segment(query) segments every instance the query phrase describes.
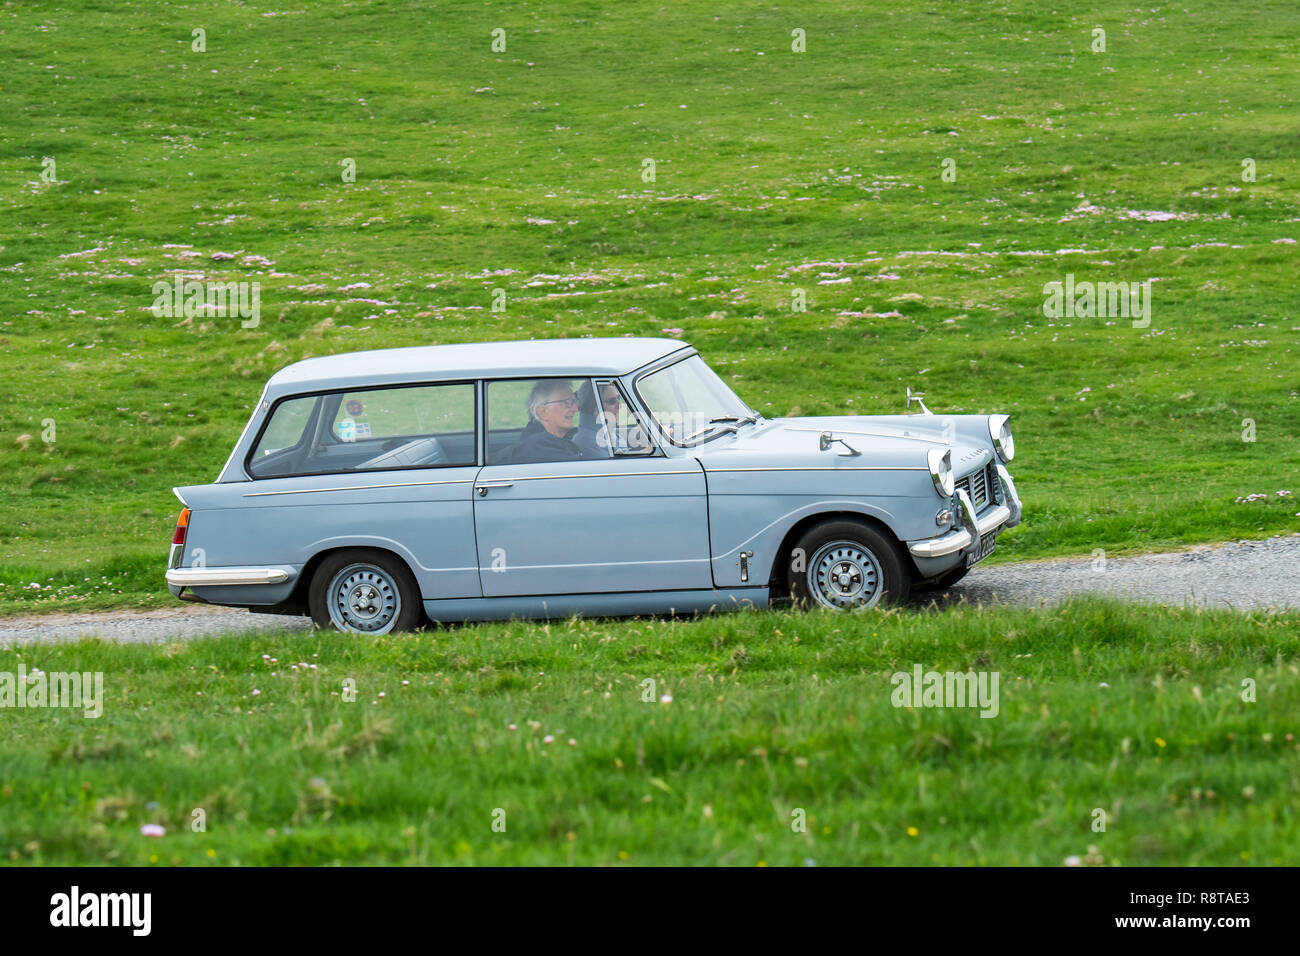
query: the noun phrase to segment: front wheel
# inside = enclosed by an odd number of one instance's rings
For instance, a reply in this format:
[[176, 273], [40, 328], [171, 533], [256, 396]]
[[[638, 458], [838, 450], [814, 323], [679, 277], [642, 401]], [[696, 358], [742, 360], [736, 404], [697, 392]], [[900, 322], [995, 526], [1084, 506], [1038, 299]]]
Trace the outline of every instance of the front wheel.
[[883, 534], [867, 524], [850, 520], [833, 520], [813, 527], [800, 537], [790, 555], [787, 581], [790, 595], [795, 605], [815, 605], [835, 610], [857, 610], [906, 600], [910, 585], [910, 578], [893, 543]]
[[343, 632], [374, 635], [414, 630], [424, 616], [418, 586], [407, 564], [393, 556], [378, 552], [349, 550], [328, 557], [317, 570], [310, 585], [309, 606], [313, 620], [320, 629], [332, 628]]

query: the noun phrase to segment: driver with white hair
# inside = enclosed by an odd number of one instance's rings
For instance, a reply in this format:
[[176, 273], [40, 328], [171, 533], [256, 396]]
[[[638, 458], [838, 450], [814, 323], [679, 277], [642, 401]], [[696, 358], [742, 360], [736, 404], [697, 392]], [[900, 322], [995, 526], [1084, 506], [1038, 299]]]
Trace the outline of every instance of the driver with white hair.
[[529, 421], [511, 452], [510, 464], [584, 459], [583, 451], [571, 440], [578, 430], [573, 424], [578, 408], [578, 402], [568, 382], [563, 380], [540, 380], [531, 389], [526, 403]]

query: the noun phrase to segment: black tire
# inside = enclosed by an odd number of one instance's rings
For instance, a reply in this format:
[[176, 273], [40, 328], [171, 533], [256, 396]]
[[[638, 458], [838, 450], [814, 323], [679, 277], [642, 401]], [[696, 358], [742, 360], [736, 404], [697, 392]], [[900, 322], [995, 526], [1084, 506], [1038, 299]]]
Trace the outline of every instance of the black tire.
[[859, 609], [880, 604], [896, 604], [906, 600], [910, 587], [910, 575], [893, 540], [868, 524], [850, 519], [827, 520], [811, 528], [800, 537], [787, 557], [787, 586], [793, 605], [805, 607], [824, 607], [836, 610]]
[[966, 576], [970, 569], [963, 565], [946, 572], [938, 577], [923, 582], [919, 582], [914, 585], [914, 590], [927, 592], [947, 590]]
[[386, 552], [362, 549], [351, 549], [328, 556], [316, 570], [309, 588], [309, 608], [316, 627], [360, 634], [378, 635], [416, 630], [424, 621], [420, 590], [414, 576], [405, 562]]

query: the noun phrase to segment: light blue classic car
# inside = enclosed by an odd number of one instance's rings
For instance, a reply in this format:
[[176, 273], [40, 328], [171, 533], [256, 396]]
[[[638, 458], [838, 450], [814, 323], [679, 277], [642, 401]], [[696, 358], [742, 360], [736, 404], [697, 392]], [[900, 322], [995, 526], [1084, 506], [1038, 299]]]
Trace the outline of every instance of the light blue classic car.
[[416, 629], [426, 621], [679, 613], [783, 601], [855, 610], [905, 599], [911, 589], [948, 587], [992, 551], [999, 532], [1020, 522], [1021, 504], [1007, 469], [1015, 451], [1006, 415], [905, 415], [766, 419], [741, 400], [691, 347], [676, 339], [627, 337], [419, 347], [335, 355], [295, 363], [273, 375], [216, 483], [175, 488], [182, 505], [165, 578], [177, 598], [273, 613], [310, 613], [318, 626], [371, 634]]

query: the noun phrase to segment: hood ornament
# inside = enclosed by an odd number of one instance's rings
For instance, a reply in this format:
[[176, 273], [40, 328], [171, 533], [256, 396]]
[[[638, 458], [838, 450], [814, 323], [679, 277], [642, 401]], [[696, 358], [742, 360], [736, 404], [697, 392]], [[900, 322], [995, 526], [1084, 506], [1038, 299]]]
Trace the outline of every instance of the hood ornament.
[[923, 401], [924, 393], [913, 393], [909, 386], [907, 389], [907, 410], [910, 414], [911, 405], [914, 403], [920, 406], [921, 414], [928, 415], [934, 414], [925, 406]]

